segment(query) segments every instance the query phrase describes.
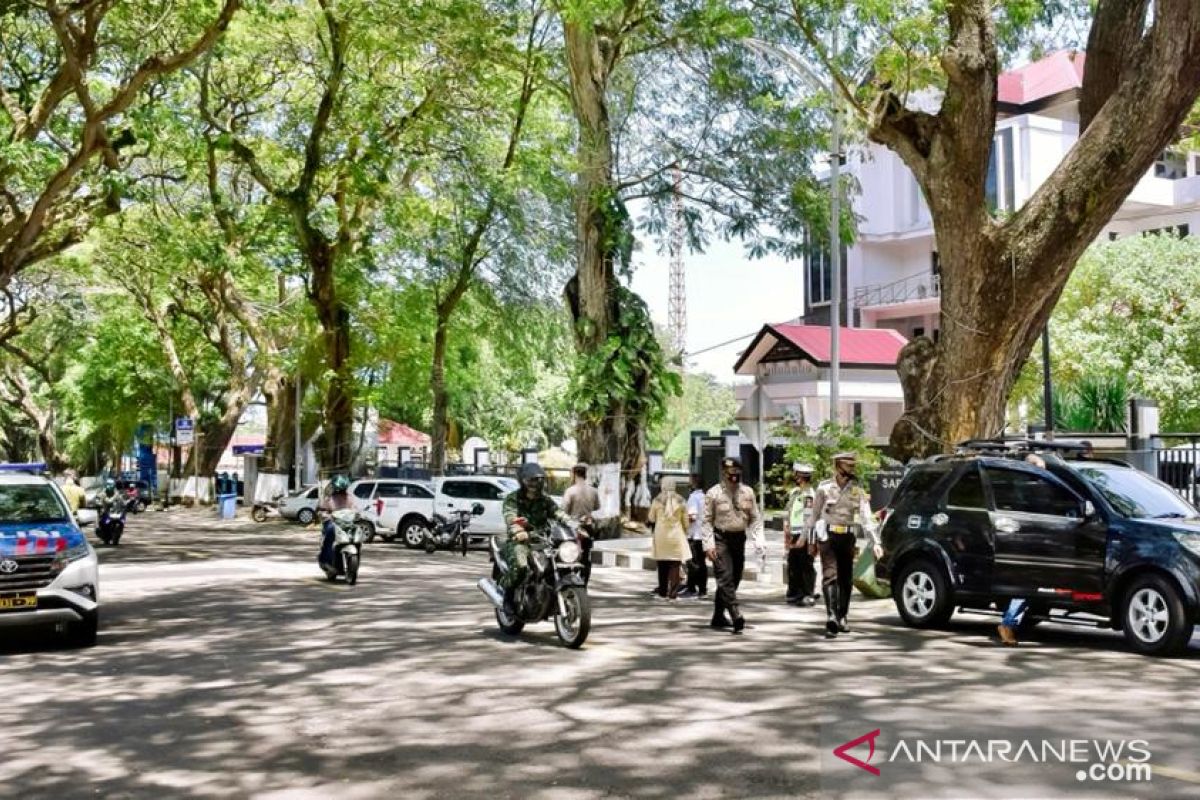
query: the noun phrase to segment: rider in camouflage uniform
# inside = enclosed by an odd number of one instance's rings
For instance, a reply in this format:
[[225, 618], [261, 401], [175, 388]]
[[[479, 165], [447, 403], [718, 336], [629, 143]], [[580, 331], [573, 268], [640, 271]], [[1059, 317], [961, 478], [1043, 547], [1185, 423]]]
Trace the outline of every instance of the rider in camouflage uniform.
[[515, 588], [521, 585], [528, 575], [531, 550], [529, 543], [531, 535], [536, 537], [547, 529], [552, 519], [570, 527], [572, 520], [544, 491], [546, 476], [541, 466], [535, 463], [523, 464], [517, 474], [522, 487], [507, 496], [502, 504], [506, 530], [501, 546], [501, 551], [509, 570], [500, 576], [500, 582], [505, 591], [505, 604], [511, 606]]

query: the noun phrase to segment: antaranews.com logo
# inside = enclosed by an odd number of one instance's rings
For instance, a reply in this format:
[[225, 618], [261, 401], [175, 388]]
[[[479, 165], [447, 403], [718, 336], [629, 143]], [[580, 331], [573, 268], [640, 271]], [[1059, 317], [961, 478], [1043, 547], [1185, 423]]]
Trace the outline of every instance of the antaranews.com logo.
[[1030, 764], [1069, 765], [1075, 768], [1075, 779], [1082, 782], [1151, 782], [1153, 775], [1150, 744], [1145, 740], [1083, 739], [951, 739], [920, 737], [898, 739], [894, 745], [887, 746], [877, 741], [882, 735], [881, 729], [876, 729], [834, 748], [833, 755], [850, 765], [878, 777], [887, 764], [942, 764], [957, 765]]

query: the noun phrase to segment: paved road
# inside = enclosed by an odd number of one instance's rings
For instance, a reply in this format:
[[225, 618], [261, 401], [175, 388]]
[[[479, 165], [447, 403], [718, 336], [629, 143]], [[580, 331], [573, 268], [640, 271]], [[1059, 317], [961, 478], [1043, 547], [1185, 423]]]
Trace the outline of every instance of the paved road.
[[[820, 638], [821, 614], [782, 606], [777, 589], [754, 588], [746, 612], [752, 627], [741, 637], [707, 629], [708, 605], [649, 600], [650, 572], [597, 568], [592, 579], [596, 627], [582, 652], [560, 648], [549, 625], [534, 626], [515, 642], [501, 637], [474, 581], [487, 567], [483, 555], [425, 554], [381, 544], [368, 547], [358, 587], [326, 584], [313, 564], [316, 534], [290, 525], [227, 522], [184, 511], [134, 517], [120, 549], [102, 551], [104, 616], [99, 645], [86, 651], [63, 648], [52, 634], [5, 634], [0, 653], [0, 796], [27, 798], [515, 798], [662, 798], [1200, 796], [1200, 768], [1196, 753], [1200, 648], [1177, 660], [1150, 660], [1128, 652], [1114, 633], [1046, 628], [1018, 651], [996, 648], [987, 637], [995, 620], [968, 617], [942, 632], [903, 629], [890, 602], [856, 602], [854, 633], [829, 643]], [[1055, 763], [1052, 751], [1063, 739], [1146, 739], [1154, 772], [1151, 783], [1100, 783], [1076, 780], [1084, 762]], [[1050, 740], [1052, 754], [1037, 760], [943, 763], [907, 763], [898, 747], [914, 749], [917, 735], [933, 740]], [[850, 753], [882, 771], [877, 777], [832, 756], [834, 746], [876, 731]]]

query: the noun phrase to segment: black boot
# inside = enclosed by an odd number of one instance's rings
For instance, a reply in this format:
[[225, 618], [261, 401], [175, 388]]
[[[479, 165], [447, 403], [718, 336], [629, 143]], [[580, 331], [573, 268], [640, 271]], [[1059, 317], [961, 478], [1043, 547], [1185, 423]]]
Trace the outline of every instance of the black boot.
[[827, 638], [831, 638], [836, 637], [839, 627], [836, 619], [836, 615], [838, 610], [838, 599], [839, 591], [836, 585], [823, 587], [823, 592], [827, 614], [826, 631]]
[[515, 598], [515, 591], [511, 588], [505, 588], [504, 591], [503, 613], [511, 619], [516, 619]]
[[844, 591], [839, 588], [837, 622], [839, 631], [845, 633], [850, 631], [847, 622], [848, 610], [850, 602], [850, 593], [854, 590]]

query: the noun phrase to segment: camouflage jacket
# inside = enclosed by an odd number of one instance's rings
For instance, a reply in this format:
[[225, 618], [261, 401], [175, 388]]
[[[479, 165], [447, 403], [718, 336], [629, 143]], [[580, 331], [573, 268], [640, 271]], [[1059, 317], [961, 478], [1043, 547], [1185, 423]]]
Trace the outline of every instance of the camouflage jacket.
[[556, 520], [565, 525], [569, 525], [573, 521], [551, 498], [543, 494], [536, 498], [526, 498], [523, 488], [508, 494], [503, 503], [503, 514], [505, 522], [505, 530], [502, 540], [506, 540], [513, 533], [512, 529], [515, 518], [524, 518], [527, 522], [526, 529], [532, 535], [542, 534], [546, 531], [551, 520]]

